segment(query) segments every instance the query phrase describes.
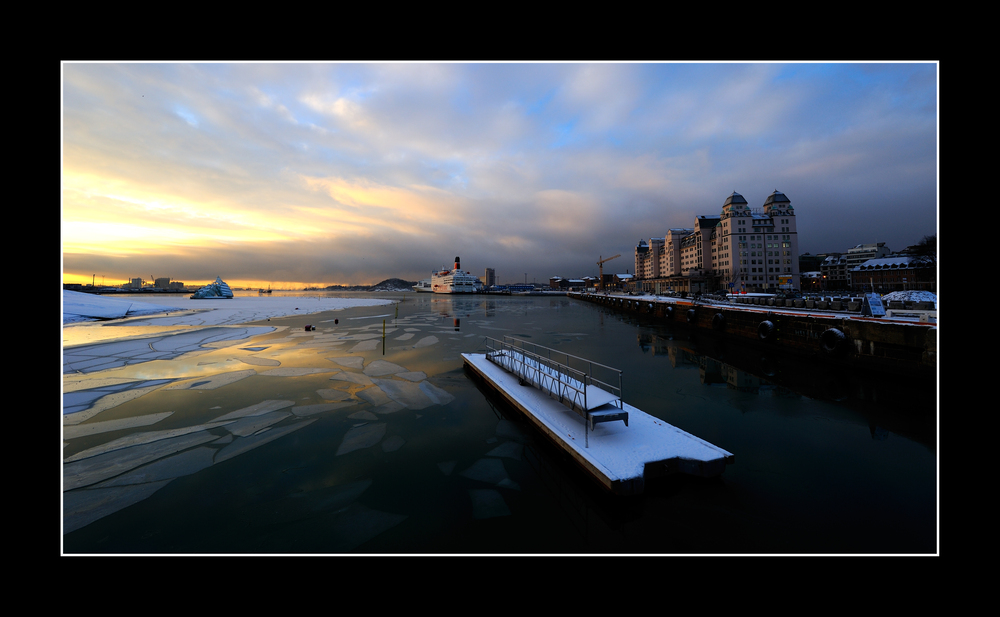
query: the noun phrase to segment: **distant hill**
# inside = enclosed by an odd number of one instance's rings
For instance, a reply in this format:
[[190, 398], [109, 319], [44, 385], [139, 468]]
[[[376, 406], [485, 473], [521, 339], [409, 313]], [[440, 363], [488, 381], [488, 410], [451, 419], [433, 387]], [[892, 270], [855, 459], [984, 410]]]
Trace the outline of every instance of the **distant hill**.
[[407, 281], [397, 278], [391, 278], [382, 281], [374, 285], [357, 285], [353, 286], [333, 285], [326, 287], [325, 290], [338, 291], [366, 291], [383, 292], [388, 291], [392, 292], [409, 291], [413, 291], [413, 286], [417, 284], [415, 281]]
[[413, 286], [417, 284], [415, 281], [411, 282], [396, 278], [391, 278], [380, 282], [370, 288], [371, 291], [413, 291]]

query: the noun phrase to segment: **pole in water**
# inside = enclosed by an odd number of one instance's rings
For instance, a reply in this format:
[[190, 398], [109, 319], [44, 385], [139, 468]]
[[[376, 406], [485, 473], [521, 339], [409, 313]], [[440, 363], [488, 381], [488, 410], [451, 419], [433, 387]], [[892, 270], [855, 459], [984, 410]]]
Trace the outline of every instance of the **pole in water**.
[[383, 342], [382, 349], [382, 355], [385, 355], [385, 321], [383, 318], [383, 329], [382, 344]]

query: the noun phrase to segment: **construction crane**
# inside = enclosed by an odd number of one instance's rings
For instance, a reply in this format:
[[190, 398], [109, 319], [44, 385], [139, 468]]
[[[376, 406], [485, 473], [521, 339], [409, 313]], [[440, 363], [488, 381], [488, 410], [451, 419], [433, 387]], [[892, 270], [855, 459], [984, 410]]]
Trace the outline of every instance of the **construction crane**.
[[599, 290], [602, 291], [604, 290], [603, 272], [603, 263], [611, 260], [621, 256], [620, 254], [617, 254], [604, 260], [600, 255], [597, 264], [599, 267]]

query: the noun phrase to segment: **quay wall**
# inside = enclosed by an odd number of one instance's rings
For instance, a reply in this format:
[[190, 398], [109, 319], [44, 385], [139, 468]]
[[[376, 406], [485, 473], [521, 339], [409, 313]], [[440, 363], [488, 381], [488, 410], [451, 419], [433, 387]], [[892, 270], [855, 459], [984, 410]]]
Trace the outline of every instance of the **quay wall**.
[[766, 350], [793, 354], [846, 367], [909, 375], [920, 374], [932, 375], [936, 369], [937, 329], [933, 324], [910, 322], [895, 322], [877, 318], [866, 318], [846, 313], [829, 313], [804, 314], [800, 312], [783, 312], [780, 307], [702, 303], [690, 300], [637, 298], [626, 296], [574, 293], [573, 297], [642, 319], [756, 345]]

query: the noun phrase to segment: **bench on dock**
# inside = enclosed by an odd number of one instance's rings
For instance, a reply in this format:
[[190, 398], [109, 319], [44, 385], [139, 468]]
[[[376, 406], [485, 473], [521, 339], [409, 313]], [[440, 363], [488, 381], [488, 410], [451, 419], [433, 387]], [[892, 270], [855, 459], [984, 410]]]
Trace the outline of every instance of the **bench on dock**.
[[[529, 385], [544, 392], [584, 418], [590, 433], [598, 423], [622, 420], [628, 427], [628, 412], [624, 410], [621, 398], [621, 371], [578, 357], [511, 337], [505, 336], [503, 340], [487, 337], [484, 342], [487, 359], [518, 377], [520, 385]], [[595, 369], [607, 375], [604, 380], [594, 377]], [[583, 370], [570, 366], [570, 362], [576, 362]], [[553, 354], [563, 362], [553, 359]], [[610, 383], [616, 379], [617, 385]]]
[[[571, 411], [565, 402], [559, 402], [554, 395], [533, 386], [525, 379], [501, 366], [517, 355], [528, 360], [522, 349], [497, 349], [492, 345], [490, 359], [483, 353], [462, 353], [463, 362], [471, 377], [500, 395], [508, 404], [519, 411], [543, 435], [569, 456], [571, 460], [606, 489], [617, 495], [634, 495], [642, 493], [648, 480], [676, 473], [681, 473], [710, 478], [719, 476], [735, 459], [733, 454], [618, 399], [615, 403], [607, 403], [586, 413], [592, 418], [611, 418], [618, 413], [627, 425], [610, 422], [596, 426], [579, 420], [584, 410]], [[591, 430], [595, 435], [594, 444], [588, 443]], [[526, 376], [535, 368], [529, 360]]]

